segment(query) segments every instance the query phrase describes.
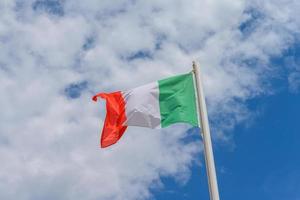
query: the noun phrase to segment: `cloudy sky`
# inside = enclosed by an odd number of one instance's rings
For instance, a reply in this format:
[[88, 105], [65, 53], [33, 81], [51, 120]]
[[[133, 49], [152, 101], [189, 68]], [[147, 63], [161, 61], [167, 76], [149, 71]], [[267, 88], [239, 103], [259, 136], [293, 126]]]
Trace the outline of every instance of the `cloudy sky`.
[[252, 199], [299, 200], [300, 176], [299, 142], [300, 84], [300, 20], [298, 16], [300, 2], [296, 0], [172, 0], [126, 0], [0, 0], [0, 155], [0, 199], [18, 200], [91, 200], [208, 199], [208, 194], [201, 139], [197, 129], [181, 123], [162, 130], [154, 130], [130, 127], [118, 144], [106, 149], [99, 149], [99, 139], [105, 113], [105, 103], [93, 103], [91, 98], [96, 92], [105, 91], [125, 90], [176, 74], [190, 72], [193, 59], [200, 63], [202, 69], [212, 134], [221, 199], [248, 200]]

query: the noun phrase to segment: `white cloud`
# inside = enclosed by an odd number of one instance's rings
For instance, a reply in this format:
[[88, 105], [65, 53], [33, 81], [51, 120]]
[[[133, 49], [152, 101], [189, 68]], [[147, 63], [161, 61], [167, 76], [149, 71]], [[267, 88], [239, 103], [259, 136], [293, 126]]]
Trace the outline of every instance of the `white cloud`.
[[[266, 92], [263, 83], [274, 70], [269, 66], [269, 57], [278, 55], [295, 41], [295, 35], [299, 33], [299, 22], [295, 17], [300, 5], [295, 1], [230, 1], [181, 1], [112, 1], [57, 1], [64, 9], [63, 14], [56, 15], [55, 10], [50, 12], [46, 10], [33, 11], [33, 1], [0, 1], [0, 96], [1, 115], [0, 120], [0, 156], [2, 163], [0, 167], [0, 199], [112, 199], [119, 200], [145, 199], [152, 196], [149, 188], [161, 185], [160, 176], [173, 176], [180, 182], [187, 181], [191, 164], [199, 159], [201, 148], [199, 141], [183, 142], [186, 126], [179, 125], [161, 131], [130, 127], [118, 144], [102, 151], [98, 147], [100, 125], [104, 115], [104, 104], [94, 104], [90, 98], [95, 92], [126, 89], [153, 81], [168, 76], [189, 71], [192, 59], [200, 61], [204, 75], [205, 85], [214, 137], [225, 141], [232, 136], [226, 132], [251, 115], [243, 102], [255, 96]], [[71, 99], [66, 97], [65, 88], [70, 84], [75, 84], [83, 81], [88, 81], [88, 88], [82, 91], [79, 98]], [[251, 29], [244, 33], [238, 28], [243, 23], [251, 23]], [[255, 19], [250, 10], [261, 13], [262, 18]], [[141, 52], [148, 57], [138, 57]]]

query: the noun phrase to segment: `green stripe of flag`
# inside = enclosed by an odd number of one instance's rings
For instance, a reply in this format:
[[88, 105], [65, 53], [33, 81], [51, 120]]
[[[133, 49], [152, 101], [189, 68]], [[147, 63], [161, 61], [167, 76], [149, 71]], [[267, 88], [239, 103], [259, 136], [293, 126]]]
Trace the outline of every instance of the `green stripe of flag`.
[[198, 126], [197, 113], [196, 101], [194, 85], [193, 77], [192, 73], [185, 74], [176, 76], [158, 81], [159, 85], [159, 102], [161, 118], [161, 127], [165, 127], [178, 122], [185, 122], [190, 124], [194, 126]]

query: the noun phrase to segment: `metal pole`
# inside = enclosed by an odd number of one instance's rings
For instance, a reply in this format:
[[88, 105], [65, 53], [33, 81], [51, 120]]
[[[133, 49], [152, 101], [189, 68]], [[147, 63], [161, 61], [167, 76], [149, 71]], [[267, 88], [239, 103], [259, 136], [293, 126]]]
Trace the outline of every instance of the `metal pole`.
[[219, 200], [219, 196], [217, 180], [215, 167], [214, 160], [212, 145], [210, 133], [209, 124], [206, 106], [202, 83], [201, 80], [201, 75], [199, 69], [196, 64], [194, 60], [193, 62], [193, 70], [195, 77], [196, 87], [197, 91], [198, 107], [198, 112], [200, 115], [200, 119], [202, 135], [200, 131], [200, 133], [203, 137], [204, 149], [206, 168], [208, 180], [209, 189], [210, 197], [211, 200]]

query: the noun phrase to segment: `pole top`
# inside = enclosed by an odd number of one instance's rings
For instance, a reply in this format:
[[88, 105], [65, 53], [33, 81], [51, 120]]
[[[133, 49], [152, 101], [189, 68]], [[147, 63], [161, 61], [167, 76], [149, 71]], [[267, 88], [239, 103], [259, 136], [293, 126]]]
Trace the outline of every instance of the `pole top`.
[[196, 66], [196, 62], [194, 61], [192, 61], [193, 68], [194, 67]]
[[192, 61], [193, 72], [196, 73], [196, 72], [197, 68], [196, 70], [197, 66], [197, 65], [195, 61]]

